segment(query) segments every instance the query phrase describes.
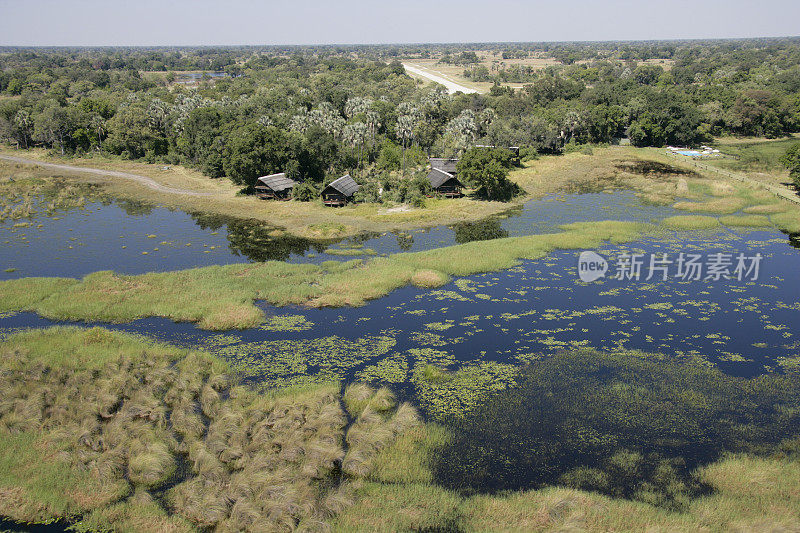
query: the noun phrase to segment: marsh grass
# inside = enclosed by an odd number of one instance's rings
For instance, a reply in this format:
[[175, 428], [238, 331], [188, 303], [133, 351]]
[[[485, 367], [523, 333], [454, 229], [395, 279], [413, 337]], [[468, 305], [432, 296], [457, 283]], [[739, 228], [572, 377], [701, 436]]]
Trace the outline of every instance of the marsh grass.
[[[100, 188], [90, 184], [74, 183], [63, 178], [49, 177], [39, 177], [35, 175], [28, 175], [21, 166], [12, 166], [17, 171], [15, 181], [8, 181], [0, 180], [0, 222], [7, 220], [16, 221], [12, 227], [19, 228], [29, 227], [32, 223], [27, 219], [41, 213], [52, 216], [57, 212], [83, 207], [87, 201], [96, 200], [103, 198]], [[0, 175], [8, 171], [9, 164], [0, 160]]]
[[720, 217], [719, 221], [726, 226], [741, 227], [764, 227], [771, 226], [771, 222], [767, 217], [759, 215], [742, 215], [736, 216], [732, 215], [730, 216], [726, 216]]
[[482, 241], [422, 252], [397, 254], [387, 258], [357, 259], [346, 262], [327, 261], [321, 264], [290, 264], [274, 261], [256, 264], [215, 266], [180, 271], [129, 276], [103, 271], [88, 275], [81, 280], [46, 278], [25, 278], [0, 282], [0, 312], [30, 310], [52, 319], [121, 322], [148, 316], [162, 316], [177, 321], [197, 322], [201, 328], [218, 330], [253, 327], [264, 321], [264, 313], [252, 302], [263, 299], [274, 305], [300, 304], [314, 307], [359, 305], [414, 282], [428, 288], [445, 283], [452, 276], [461, 276], [513, 267], [522, 259], [538, 259], [557, 249], [584, 249], [597, 247], [604, 241], [619, 243], [634, 241], [651, 227], [640, 223], [607, 221], [564, 225], [560, 233]]
[[[792, 376], [767, 376], [751, 380], [730, 378], [697, 362], [677, 363], [655, 353], [607, 354], [588, 352], [556, 355], [526, 370], [539, 377], [530, 397], [512, 391], [487, 393], [480, 403], [492, 395], [509, 398], [490, 414], [479, 406], [472, 419], [480, 425], [479, 430], [460, 435], [459, 423], [417, 425], [377, 454], [369, 481], [356, 490], [355, 504], [334, 518], [333, 531], [382, 531], [415, 530], [480, 532], [487, 531], [793, 531], [800, 527], [800, 457], [796, 438], [774, 443], [781, 434], [796, 435], [795, 385]], [[532, 470], [513, 459], [527, 454], [546, 471], [555, 464], [544, 456], [561, 451], [570, 441], [560, 431], [574, 432], [590, 446], [621, 445], [625, 431], [632, 430], [635, 442], [656, 444], [667, 450], [682, 446], [682, 438], [697, 439], [696, 446], [716, 446], [718, 440], [702, 437], [729, 423], [732, 433], [720, 433], [734, 446], [756, 443], [753, 452], [764, 455], [725, 454], [701, 463], [688, 475], [702, 490], [689, 497], [679, 495], [686, 488], [665, 465], [659, 465], [650, 481], [635, 480], [646, 472], [647, 455], [626, 451], [610, 454], [610, 482], [629, 484], [633, 492], [624, 497], [603, 495], [604, 489], [595, 487], [592, 491], [563, 487], [578, 478], [568, 476], [553, 485], [531, 490], [502, 491], [492, 494], [448, 489], [436, 484], [438, 464], [461, 438], [479, 455], [458, 447], [459, 481], [475, 476], [496, 479], [507, 466], [509, 473], [523, 477]], [[470, 461], [496, 444], [505, 448], [493, 466]], [[515, 426], [542, 426], [547, 443], [531, 444], [529, 431], [515, 432]], [[546, 414], [562, 395], [568, 413]], [[600, 405], [609, 405], [610, 411], [584, 417], [574, 413], [594, 411]], [[604, 477], [582, 469], [583, 483]], [[640, 424], [658, 426], [651, 441]], [[677, 499], [658, 497], [657, 484], [668, 493], [672, 490]], [[596, 383], [604, 383], [604, 393], [592, 393]], [[756, 442], [763, 437], [773, 443], [764, 448]], [[689, 413], [692, 420], [685, 428], [680, 419]], [[548, 405], [535, 412], [531, 408], [544, 400]], [[586, 461], [586, 454], [576, 454], [573, 460]], [[633, 414], [638, 405], [644, 408], [641, 417]], [[616, 433], [616, 438], [606, 439], [603, 432]], [[485, 434], [498, 436], [495, 444]], [[769, 408], [754, 407], [753, 400]], [[712, 414], [719, 408], [726, 416]], [[576, 387], [564, 384], [572, 379]], [[666, 410], [664, 416], [653, 411]]]
[[377, 251], [376, 253], [375, 250], [368, 248], [328, 248], [323, 251], [323, 253], [331, 255], [344, 256], [352, 256], [373, 255], [377, 255]]
[[788, 211], [772, 215], [770, 219], [778, 228], [792, 234], [800, 233], [800, 212], [796, 211]]
[[695, 215], [679, 215], [677, 216], [669, 217], [662, 220], [662, 225], [670, 229], [683, 230], [689, 230], [712, 229], [720, 226], [720, 221], [717, 219], [709, 216]]
[[642, 502], [610, 497], [601, 494], [560, 487], [553, 487], [495, 495], [482, 494], [466, 496], [420, 480], [391, 479], [363, 484], [356, 493], [356, 503], [337, 516], [332, 527], [333, 531], [403, 531], [414, 530], [475, 532], [494, 531], [657, 531], [693, 532], [700, 531], [793, 531], [800, 527], [799, 513], [800, 465], [797, 460], [755, 458], [744, 454], [724, 458], [698, 471], [699, 479], [712, 489], [711, 494], [694, 499], [680, 512]]
[[770, 215], [784, 212], [787, 210], [787, 206], [785, 204], [777, 203], [773, 203], [769, 204], [764, 204], [752, 206], [743, 209], [743, 212], [749, 214]]
[[[86, 329], [58, 327], [12, 334], [0, 342], [0, 389], [4, 393], [0, 401], [0, 513], [16, 520], [39, 522], [62, 518], [76, 520], [77, 531], [117, 530], [186, 531], [198, 528], [222, 531], [295, 530], [303, 524], [320, 524], [353, 503], [354, 483], [371, 473], [374, 455], [421, 422], [410, 405], [398, 405], [388, 389], [368, 389], [361, 413], [345, 412], [337, 382], [261, 393], [238, 384], [225, 363], [205, 353], [182, 349], [99, 328]], [[348, 464], [348, 482], [336, 484], [343, 464]], [[349, 415], [356, 421], [345, 431]]]
[[704, 201], [692, 202], [688, 202], [684, 201], [673, 204], [674, 208], [679, 210], [700, 213], [725, 214], [731, 214], [737, 212], [747, 205], [746, 201], [740, 198], [734, 197], [723, 197]]

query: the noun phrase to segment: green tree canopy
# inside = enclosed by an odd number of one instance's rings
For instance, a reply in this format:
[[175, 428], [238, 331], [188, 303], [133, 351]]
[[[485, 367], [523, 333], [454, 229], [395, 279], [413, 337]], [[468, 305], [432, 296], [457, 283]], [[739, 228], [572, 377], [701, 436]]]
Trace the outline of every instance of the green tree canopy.
[[459, 179], [477, 190], [478, 195], [490, 200], [509, 201], [519, 190], [518, 186], [508, 179], [509, 172], [514, 166], [514, 154], [509, 150], [498, 148], [473, 148], [466, 151], [457, 164], [457, 171]]
[[226, 174], [234, 183], [252, 188], [255, 184], [258, 177], [283, 171], [288, 162], [297, 154], [301, 141], [297, 136], [273, 126], [266, 126], [256, 123], [249, 123], [233, 130], [229, 136], [224, 151], [224, 169]]
[[780, 159], [781, 163], [789, 170], [790, 176], [798, 187], [800, 187], [800, 142], [792, 145]]

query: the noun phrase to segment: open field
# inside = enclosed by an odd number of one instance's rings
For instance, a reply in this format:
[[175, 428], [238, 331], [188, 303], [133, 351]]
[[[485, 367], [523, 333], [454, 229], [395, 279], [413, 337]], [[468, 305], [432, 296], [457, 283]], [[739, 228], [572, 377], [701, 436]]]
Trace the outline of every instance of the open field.
[[479, 92], [475, 87], [468, 87], [462, 84], [456, 83], [451, 77], [444, 74], [429, 67], [424, 67], [415, 63], [407, 62], [403, 64], [407, 73], [416, 79], [422, 79], [437, 83], [445, 86], [450, 94], [461, 92], [467, 94]]
[[[480, 61], [476, 63], [467, 65], [457, 65], [446, 63], [440, 63], [440, 57], [425, 58], [411, 57], [402, 59], [404, 65], [411, 65], [415, 70], [407, 69], [407, 73], [414, 78], [429, 83], [432, 79], [428, 76], [442, 78], [451, 83], [483, 94], [488, 93], [493, 83], [476, 81], [470, 79], [464, 76], [464, 71], [478, 66], [485, 66], [492, 75], [500, 70], [521, 67], [529, 67], [535, 70], [541, 70], [553, 66], [564, 66], [561, 62], [551, 57], [546, 57], [545, 53], [539, 53], [534, 57], [503, 59], [501, 51], [474, 50]], [[648, 59], [640, 64], [659, 66], [666, 71], [670, 71], [674, 62], [669, 59]], [[523, 88], [524, 84], [520, 83], [501, 83], [502, 86], [517, 89]], [[590, 61], [582, 60], [576, 64], [586, 64]], [[448, 87], [453, 92], [456, 87]]]
[[470, 92], [487, 93], [492, 84], [488, 82], [475, 82], [463, 76], [464, 67], [455, 65], [441, 64], [434, 60], [420, 60], [417, 59], [405, 61], [406, 71], [412, 78], [419, 80], [427, 84], [433, 82], [444, 84], [448, 89], [451, 94], [459, 90], [463, 92]]
[[723, 169], [739, 172], [745, 172], [750, 178], [772, 184], [787, 185], [791, 184], [787, 169], [780, 163], [779, 159], [791, 145], [800, 143], [800, 138], [795, 136], [788, 139], [741, 139], [729, 138], [717, 140], [713, 145], [725, 153], [739, 158], [710, 159], [704, 162]]

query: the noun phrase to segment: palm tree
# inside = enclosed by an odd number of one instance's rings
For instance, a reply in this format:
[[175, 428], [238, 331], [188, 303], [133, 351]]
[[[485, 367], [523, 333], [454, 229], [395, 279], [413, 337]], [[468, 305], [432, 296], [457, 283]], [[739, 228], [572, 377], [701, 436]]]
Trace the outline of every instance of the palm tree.
[[30, 113], [26, 110], [22, 109], [15, 114], [14, 119], [15, 124], [22, 134], [22, 137], [25, 150], [28, 148], [28, 139], [30, 135], [30, 130], [32, 125], [32, 121]]
[[457, 141], [457, 145], [459, 149], [465, 149], [471, 141], [474, 143], [477, 130], [475, 113], [470, 110], [464, 110], [456, 117], [449, 122], [446, 127], [446, 133], [452, 135]]
[[90, 123], [90, 127], [96, 132], [98, 137], [99, 151], [102, 152], [102, 136], [105, 132], [105, 122], [100, 115], [94, 115], [91, 119]]
[[374, 110], [370, 110], [365, 113], [366, 122], [371, 138], [372, 142], [374, 142], [377, 129], [381, 126], [380, 121], [380, 117], [378, 113]]
[[398, 118], [397, 127], [397, 135], [401, 138], [402, 146], [402, 170], [403, 178], [405, 175], [405, 152], [407, 139], [411, 139], [413, 137], [413, 133], [415, 121], [411, 115], [402, 115]]
[[368, 134], [368, 128], [363, 122], [356, 122], [355, 123], [346, 125], [343, 129], [342, 134], [344, 142], [359, 147], [358, 166], [360, 169], [363, 152], [363, 146], [366, 141]]

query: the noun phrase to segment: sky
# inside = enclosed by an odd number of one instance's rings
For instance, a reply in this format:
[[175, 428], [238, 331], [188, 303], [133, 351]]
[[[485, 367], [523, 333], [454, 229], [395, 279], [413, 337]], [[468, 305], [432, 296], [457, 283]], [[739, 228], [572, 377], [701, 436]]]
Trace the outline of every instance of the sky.
[[377, 0], [215, 0], [0, 0], [0, 46], [115, 46], [202, 45], [343, 44], [568, 41], [765, 37], [800, 35], [800, 0], [663, 0], [658, 2], [622, 0], [459, 0], [397, 0], [389, 2]]

